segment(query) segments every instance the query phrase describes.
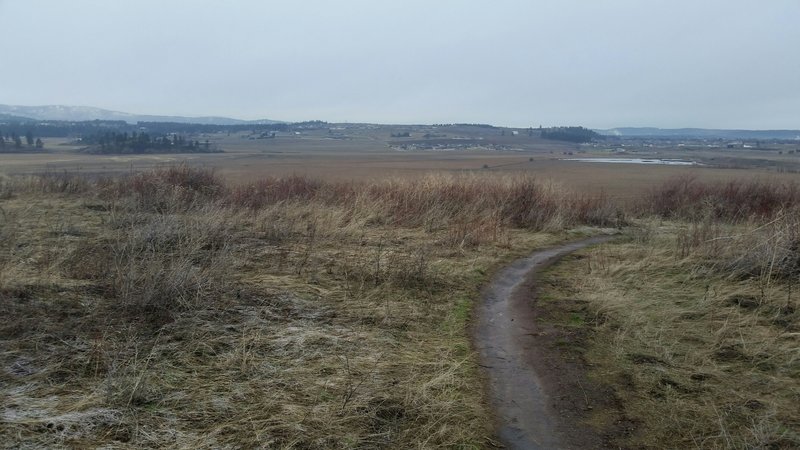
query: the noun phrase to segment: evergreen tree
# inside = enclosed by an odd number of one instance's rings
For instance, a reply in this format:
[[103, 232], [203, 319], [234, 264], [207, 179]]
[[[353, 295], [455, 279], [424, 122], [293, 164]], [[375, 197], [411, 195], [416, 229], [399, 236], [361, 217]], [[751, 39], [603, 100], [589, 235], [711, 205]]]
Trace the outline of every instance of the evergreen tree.
[[29, 147], [34, 145], [34, 139], [33, 134], [31, 131], [27, 131], [25, 136], [26, 140], [26, 142]]
[[593, 140], [600, 140], [604, 137], [589, 129], [582, 127], [553, 127], [555, 128], [542, 129], [541, 134], [542, 138], [547, 139], [559, 140], [578, 143], [589, 142]]
[[15, 149], [16, 148], [22, 148], [22, 141], [20, 137], [14, 133], [12, 135], [12, 139], [14, 142]]
[[42, 149], [44, 146], [44, 144], [41, 138], [37, 138], [35, 142], [35, 147], [38, 149]]

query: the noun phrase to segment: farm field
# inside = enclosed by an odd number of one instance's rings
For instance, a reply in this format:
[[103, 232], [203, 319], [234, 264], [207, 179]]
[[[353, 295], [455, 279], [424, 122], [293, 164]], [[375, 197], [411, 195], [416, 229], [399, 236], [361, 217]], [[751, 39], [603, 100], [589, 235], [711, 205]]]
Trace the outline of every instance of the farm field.
[[[328, 129], [306, 131], [301, 135], [284, 134], [274, 139], [252, 139], [248, 133], [198, 135], [198, 139], [208, 139], [225, 153], [129, 155], [90, 155], [81, 153], [65, 139], [46, 139], [47, 152], [34, 154], [12, 153], [0, 155], [0, 174], [29, 174], [47, 171], [65, 171], [92, 174], [122, 173], [179, 164], [213, 169], [230, 183], [248, 183], [267, 176], [297, 175], [328, 180], [377, 180], [387, 178], [417, 178], [436, 173], [462, 174], [467, 173], [489, 173], [505, 176], [514, 174], [532, 176], [542, 181], [553, 182], [572, 190], [588, 193], [602, 192], [616, 198], [635, 197], [643, 190], [677, 176], [690, 176], [700, 180], [717, 181], [744, 179], [800, 180], [800, 154], [787, 154], [794, 146], [785, 143], [769, 151], [713, 149], [698, 146], [691, 148], [668, 146], [656, 148], [629, 145], [625, 148], [609, 145], [584, 146], [523, 136], [497, 136], [499, 131], [457, 127], [444, 134], [440, 128], [410, 127], [419, 130], [407, 138], [390, 138], [399, 126], [366, 126], [342, 136], [329, 137]], [[701, 162], [698, 166], [631, 165], [587, 163], [566, 158], [625, 157], [683, 159]], [[449, 139], [443, 146], [464, 141], [474, 144], [471, 148], [399, 150], [398, 145], [408, 145], [409, 141], [435, 143], [442, 139], [413, 137], [437, 132]], [[614, 152], [614, 148], [625, 149], [624, 153]]]

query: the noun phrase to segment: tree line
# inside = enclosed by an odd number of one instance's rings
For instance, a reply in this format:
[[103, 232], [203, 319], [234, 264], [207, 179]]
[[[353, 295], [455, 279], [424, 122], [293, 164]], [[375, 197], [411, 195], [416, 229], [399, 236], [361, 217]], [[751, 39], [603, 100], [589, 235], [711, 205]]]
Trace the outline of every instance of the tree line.
[[558, 140], [579, 143], [591, 142], [594, 140], [599, 140], [604, 138], [603, 136], [589, 129], [578, 126], [570, 126], [568, 127], [558, 127], [546, 128], [541, 130], [541, 137], [544, 139]]
[[114, 132], [107, 132], [83, 137], [80, 142], [87, 145], [86, 151], [91, 153], [110, 154], [164, 153], [204, 153], [219, 152], [218, 148], [207, 140], [203, 141], [188, 139], [182, 135], [176, 134], [165, 134], [152, 136], [145, 132], [120, 133]]
[[5, 135], [3, 130], [0, 130], [0, 151], [18, 151], [24, 149], [32, 149], [30, 148], [42, 149], [44, 145], [43, 141], [37, 137], [35, 139], [33, 132], [29, 130], [25, 132], [23, 136], [13, 131]]
[[0, 131], [9, 136], [14, 133], [23, 137], [30, 130], [35, 136], [46, 137], [66, 137], [75, 138], [111, 132], [121, 133], [146, 132], [155, 135], [172, 133], [189, 134], [249, 131], [255, 133], [289, 131], [292, 126], [284, 123], [274, 124], [248, 124], [226, 125], [200, 124], [165, 122], [139, 122], [135, 124], [131, 124], [124, 121], [104, 120], [79, 121], [35, 120], [6, 118], [0, 121]]

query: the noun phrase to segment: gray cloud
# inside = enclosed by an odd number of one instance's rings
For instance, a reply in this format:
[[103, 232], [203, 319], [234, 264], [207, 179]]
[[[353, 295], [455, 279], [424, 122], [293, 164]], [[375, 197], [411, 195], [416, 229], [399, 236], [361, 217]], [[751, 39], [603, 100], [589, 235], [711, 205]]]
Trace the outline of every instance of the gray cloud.
[[194, 115], [227, 115], [245, 118], [312, 119], [387, 122], [483, 122], [514, 125], [581, 124], [596, 127], [635, 125], [746, 128], [800, 128], [800, 61], [795, 55], [800, 42], [800, 2], [793, 0], [754, 1], [636, 1], [632, 0], [578, 1], [420, 1], [311, 0], [300, 2], [151, 0], [121, 1], [0, 0], [0, 17], [3, 21], [0, 57], [13, 64], [0, 72], [0, 104], [80, 104], [140, 113]]

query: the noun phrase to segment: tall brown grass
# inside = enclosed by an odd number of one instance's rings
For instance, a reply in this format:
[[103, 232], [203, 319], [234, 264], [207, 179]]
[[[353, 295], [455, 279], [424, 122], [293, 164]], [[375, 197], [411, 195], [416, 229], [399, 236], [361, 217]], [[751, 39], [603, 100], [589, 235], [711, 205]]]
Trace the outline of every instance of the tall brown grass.
[[735, 180], [724, 183], [704, 183], [688, 177], [680, 177], [669, 181], [649, 192], [640, 202], [640, 210], [647, 214], [651, 213], [663, 218], [678, 220], [680, 230], [676, 235], [677, 255], [682, 258], [692, 255], [703, 259], [703, 265], [732, 278], [759, 278], [768, 282], [776, 277], [795, 282], [800, 274], [800, 184]]
[[702, 182], [691, 176], [675, 177], [652, 189], [645, 195], [640, 204], [641, 210], [665, 218], [698, 221], [705, 217], [728, 222], [741, 222], [749, 220], [765, 220], [775, 216], [784, 210], [800, 205], [800, 185], [792, 182], [776, 182], [733, 180], [722, 183], [712, 183]]
[[561, 228], [580, 224], [603, 225], [619, 224], [621, 217], [606, 196], [583, 196], [568, 192], [553, 184], [543, 183], [528, 177], [514, 177], [504, 178], [481, 176], [459, 176], [435, 175], [418, 180], [397, 179], [380, 182], [333, 182], [313, 180], [302, 177], [268, 178], [256, 183], [234, 187], [225, 196], [224, 203], [256, 209], [283, 202], [300, 201], [337, 205], [348, 210], [355, 217], [370, 217], [381, 222], [404, 227], [442, 227], [450, 224], [491, 219], [499, 221], [503, 226], [536, 230]]
[[[798, 332], [800, 321], [797, 286], [800, 281], [800, 187], [797, 183], [735, 180], [713, 184], [688, 177], [678, 177], [646, 192], [629, 215], [637, 218], [633, 239], [591, 251], [588, 260], [564, 265], [553, 286], [565, 286], [559, 294], [564, 302], [588, 302], [590, 313], [585, 318], [602, 318], [593, 324], [591, 345], [585, 355], [595, 368], [589, 371], [613, 387], [621, 405], [616, 412], [597, 412], [639, 423], [639, 431], [620, 441], [620, 445], [636, 447], [796, 448], [800, 443], [797, 427]], [[586, 266], [590, 272], [575, 276]]]

